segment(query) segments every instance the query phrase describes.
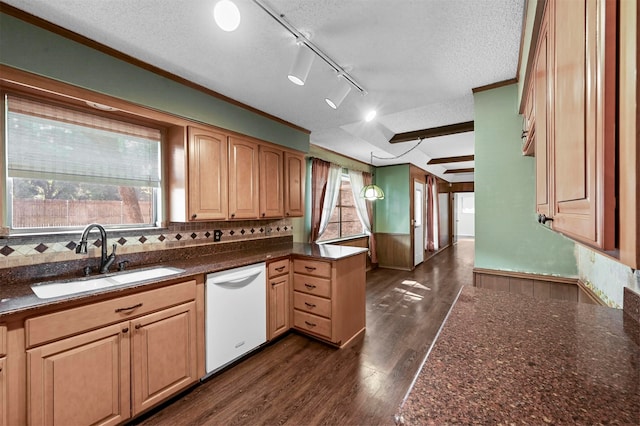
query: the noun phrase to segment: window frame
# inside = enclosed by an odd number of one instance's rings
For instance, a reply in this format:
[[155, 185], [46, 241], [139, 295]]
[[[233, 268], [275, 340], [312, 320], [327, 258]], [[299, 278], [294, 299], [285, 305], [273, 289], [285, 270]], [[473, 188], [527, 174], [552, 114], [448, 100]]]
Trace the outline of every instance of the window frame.
[[13, 179], [8, 177], [8, 130], [7, 125], [8, 114], [7, 95], [27, 99], [118, 121], [154, 129], [160, 131], [160, 138], [158, 150], [158, 168], [160, 179], [159, 186], [153, 189], [150, 202], [153, 207], [152, 216], [149, 224], [102, 224], [106, 229], [112, 231], [152, 230], [165, 228], [164, 221], [167, 208], [167, 177], [166, 173], [167, 165], [167, 158], [165, 151], [167, 140], [168, 123], [158, 121], [154, 119], [122, 109], [115, 108], [111, 111], [101, 109], [92, 105], [104, 105], [93, 100], [80, 98], [50, 91], [46, 88], [31, 86], [25, 88], [19, 87], [13, 87], [4, 80], [0, 80], [0, 127], [2, 131], [2, 137], [0, 143], [0, 171], [5, 181], [0, 187], [0, 198], [2, 202], [0, 229], [0, 237], [40, 235], [52, 235], [75, 234], [83, 229], [86, 225], [62, 227], [49, 227], [13, 228]]
[[[355, 204], [355, 202], [353, 206], [342, 206], [340, 202], [341, 198], [342, 188], [342, 183], [346, 181], [351, 184], [350, 178], [348, 173], [343, 172], [340, 176], [341, 183], [339, 191], [338, 200], [334, 210], [335, 213], [335, 209], [340, 209], [338, 213], [339, 221], [337, 222], [329, 222], [329, 224], [334, 223], [338, 223], [339, 236], [337, 238], [333, 238], [324, 240], [323, 241], [322, 236], [324, 233], [319, 236], [317, 243], [320, 244], [329, 244], [335, 242], [346, 241], [354, 239], [362, 238], [367, 236], [366, 232], [364, 232], [364, 225], [361, 220]], [[346, 236], [342, 235], [342, 207], [354, 207], [356, 210], [356, 215], [361, 226], [363, 230], [363, 232]], [[354, 196], [352, 189], [350, 189], [351, 196]]]

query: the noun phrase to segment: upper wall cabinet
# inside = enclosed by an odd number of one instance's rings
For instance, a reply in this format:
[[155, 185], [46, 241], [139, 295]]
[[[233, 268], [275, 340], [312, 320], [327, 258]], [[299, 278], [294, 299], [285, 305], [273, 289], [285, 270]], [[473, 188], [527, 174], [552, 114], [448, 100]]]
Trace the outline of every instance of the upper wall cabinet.
[[285, 167], [284, 172], [285, 187], [284, 196], [284, 212], [286, 217], [300, 217], [304, 215], [304, 203], [305, 199], [304, 195], [305, 185], [305, 160], [303, 155], [285, 151], [284, 158]]
[[606, 250], [615, 249], [615, 187], [616, 53], [616, 1], [590, 0], [576, 2], [548, 0], [546, 6], [535, 56], [533, 85], [536, 135], [535, 150], [536, 159], [537, 209], [541, 223], [549, 223], [553, 229], [584, 243]]
[[223, 220], [227, 218], [228, 206], [227, 135], [223, 133], [201, 128], [176, 126], [169, 129], [168, 133], [169, 203], [169, 220], [177, 222], [184, 222], [196, 220]]
[[284, 194], [283, 179], [284, 167], [283, 163], [284, 159], [284, 155], [283, 151], [276, 148], [262, 145], [259, 149], [260, 180], [259, 196], [260, 218], [277, 218], [283, 216], [283, 200]]
[[259, 178], [259, 145], [252, 141], [244, 138], [234, 137], [229, 137], [229, 219], [256, 219], [259, 215], [259, 190], [258, 186]]
[[304, 154], [279, 148], [275, 145], [217, 130], [190, 126], [186, 127], [173, 126], [168, 131], [169, 220], [175, 222], [270, 218], [304, 216]]

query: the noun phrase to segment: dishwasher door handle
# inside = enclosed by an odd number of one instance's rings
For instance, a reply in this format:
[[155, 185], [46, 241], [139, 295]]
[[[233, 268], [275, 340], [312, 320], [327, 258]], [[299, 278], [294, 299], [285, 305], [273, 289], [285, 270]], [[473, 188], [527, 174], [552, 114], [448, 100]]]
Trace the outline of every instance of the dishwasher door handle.
[[243, 282], [258, 275], [262, 272], [264, 268], [257, 267], [247, 270], [233, 273], [226, 274], [222, 274], [218, 276], [208, 278], [207, 282], [214, 284], [234, 284]]

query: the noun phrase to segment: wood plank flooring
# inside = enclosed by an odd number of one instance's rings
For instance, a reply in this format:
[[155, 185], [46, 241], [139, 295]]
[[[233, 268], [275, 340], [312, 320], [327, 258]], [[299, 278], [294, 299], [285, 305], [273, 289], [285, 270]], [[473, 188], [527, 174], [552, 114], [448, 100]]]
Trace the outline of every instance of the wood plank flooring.
[[292, 332], [243, 361], [215, 376], [140, 419], [135, 420], [134, 424], [153, 425], [361, 425], [394, 424], [393, 417], [419, 368], [461, 285], [473, 285], [474, 242], [464, 239], [433, 257], [411, 272], [377, 269], [367, 273], [367, 327], [365, 335], [342, 349], [336, 349], [314, 340]]

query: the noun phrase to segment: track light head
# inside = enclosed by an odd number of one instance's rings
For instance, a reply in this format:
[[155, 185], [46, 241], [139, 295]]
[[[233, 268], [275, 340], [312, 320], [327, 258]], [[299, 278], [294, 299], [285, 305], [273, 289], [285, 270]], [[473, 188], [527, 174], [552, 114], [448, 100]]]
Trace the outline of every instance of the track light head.
[[300, 42], [298, 44], [298, 49], [295, 60], [291, 67], [288, 77], [290, 81], [297, 85], [304, 85], [311, 68], [315, 55], [304, 43]]
[[325, 99], [325, 100], [330, 107], [334, 109], [337, 109], [349, 93], [351, 91], [351, 87], [344, 77], [339, 74], [338, 79], [337, 85], [331, 90], [329, 94]]

